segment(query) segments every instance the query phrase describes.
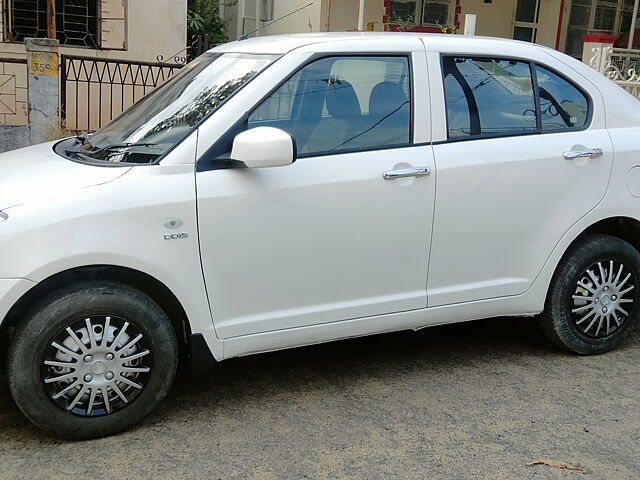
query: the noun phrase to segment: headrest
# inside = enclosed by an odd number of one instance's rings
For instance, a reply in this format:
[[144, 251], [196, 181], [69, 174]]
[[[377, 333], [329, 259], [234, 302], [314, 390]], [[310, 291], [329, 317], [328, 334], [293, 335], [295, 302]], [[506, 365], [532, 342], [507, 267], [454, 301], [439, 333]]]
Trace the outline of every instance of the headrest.
[[333, 117], [341, 118], [348, 117], [356, 117], [361, 115], [362, 111], [355, 91], [352, 85], [347, 80], [338, 80], [333, 82], [328, 86], [326, 96], [326, 107], [329, 114]]
[[395, 111], [400, 109], [401, 106], [407, 103], [408, 99], [404, 91], [401, 86], [395, 83], [387, 81], [384, 81], [377, 84], [371, 91], [369, 102], [369, 115], [382, 116], [390, 114]]

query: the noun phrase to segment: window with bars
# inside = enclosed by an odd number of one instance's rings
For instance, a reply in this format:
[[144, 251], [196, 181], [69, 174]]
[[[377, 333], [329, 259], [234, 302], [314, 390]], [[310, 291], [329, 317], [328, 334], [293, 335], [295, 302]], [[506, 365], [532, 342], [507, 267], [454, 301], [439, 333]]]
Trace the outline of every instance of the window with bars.
[[[80, 46], [95, 48], [99, 46], [98, 23], [98, 5], [100, 0], [55, 0], [56, 37], [61, 45]], [[6, 41], [15, 42], [23, 42], [25, 38], [47, 38], [47, 0], [4, 0], [5, 31], [4, 35]]]
[[449, 22], [450, 0], [391, 0], [390, 5], [390, 23], [403, 22], [416, 23], [427, 26], [436, 24], [445, 25]]

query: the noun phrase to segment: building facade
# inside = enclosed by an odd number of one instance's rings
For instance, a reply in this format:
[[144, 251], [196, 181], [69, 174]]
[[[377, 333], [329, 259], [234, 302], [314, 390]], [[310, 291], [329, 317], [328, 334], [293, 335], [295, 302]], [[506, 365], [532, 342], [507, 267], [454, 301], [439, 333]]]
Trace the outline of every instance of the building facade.
[[[581, 59], [583, 48], [583, 35], [596, 32], [616, 37], [616, 46], [627, 47], [635, 0], [363, 0], [238, 0], [237, 4], [224, 6], [224, 16], [231, 21], [231, 38], [235, 39], [260, 27], [265, 27], [253, 35], [302, 32], [340, 31], [358, 29], [360, 4], [363, 3], [363, 24], [374, 30], [397, 30], [438, 33], [447, 28], [462, 33], [465, 14], [477, 14], [475, 35], [495, 36], [535, 42], [564, 52]], [[632, 46], [640, 46], [640, 35], [635, 35]], [[286, 14], [290, 16], [269, 24]], [[256, 21], [256, 11], [260, 17], [260, 21]]]

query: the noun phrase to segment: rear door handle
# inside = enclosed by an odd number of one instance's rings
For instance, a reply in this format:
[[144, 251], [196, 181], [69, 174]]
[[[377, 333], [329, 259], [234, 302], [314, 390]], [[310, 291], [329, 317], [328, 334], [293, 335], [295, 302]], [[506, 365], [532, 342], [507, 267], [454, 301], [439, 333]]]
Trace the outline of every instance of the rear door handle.
[[391, 180], [399, 178], [414, 177], [426, 176], [431, 173], [431, 169], [428, 167], [413, 167], [411, 168], [394, 170], [383, 172], [382, 176], [386, 180]]
[[564, 159], [569, 160], [580, 158], [594, 158], [599, 157], [603, 155], [603, 149], [599, 148], [595, 148], [591, 149], [578, 150], [565, 152], [563, 154]]

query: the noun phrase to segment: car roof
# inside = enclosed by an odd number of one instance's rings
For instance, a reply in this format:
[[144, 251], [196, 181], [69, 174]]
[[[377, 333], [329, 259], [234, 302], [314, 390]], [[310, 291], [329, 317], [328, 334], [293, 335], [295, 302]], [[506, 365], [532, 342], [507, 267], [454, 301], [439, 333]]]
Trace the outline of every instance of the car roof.
[[367, 40], [404, 41], [413, 38], [420, 38], [433, 50], [445, 50], [454, 45], [459, 48], [465, 46], [477, 46], [478, 43], [507, 44], [512, 47], [516, 45], [520, 48], [547, 48], [526, 42], [494, 37], [467, 36], [461, 35], [450, 35], [431, 33], [383, 32], [325, 32], [323, 33], [306, 33], [275, 35], [270, 35], [231, 42], [215, 47], [211, 51], [216, 52], [260, 53], [267, 54], [284, 54], [301, 47], [315, 44], [332, 42], [336, 44]]

